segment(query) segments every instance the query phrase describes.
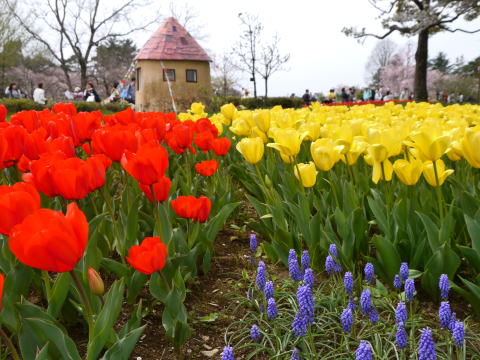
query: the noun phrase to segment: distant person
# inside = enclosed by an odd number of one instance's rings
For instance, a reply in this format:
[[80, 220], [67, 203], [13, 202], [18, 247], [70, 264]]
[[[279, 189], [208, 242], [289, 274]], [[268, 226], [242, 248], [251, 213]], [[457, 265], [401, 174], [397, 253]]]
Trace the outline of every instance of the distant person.
[[387, 91], [386, 94], [383, 99], [385, 101], [390, 101], [394, 99], [392, 98], [394, 98], [392, 93], [389, 91]]
[[370, 101], [374, 101], [376, 96], [376, 90], [374, 89], [371, 90], [371, 95], [369, 99]]
[[83, 100], [89, 102], [93, 102], [100, 103], [101, 101], [101, 99], [96, 90], [92, 82], [88, 82], [83, 96]]
[[295, 99], [296, 95], [295, 97], [295, 93], [293, 93], [290, 95], [290, 99]]
[[408, 88], [404, 88], [401, 92], [400, 95], [399, 100], [408, 100], [409, 92]]
[[330, 89], [328, 95], [328, 103], [333, 103], [335, 100], [335, 91], [334, 89]]
[[310, 93], [308, 89], [306, 89], [305, 92], [302, 97], [303, 100], [305, 105], [308, 106], [311, 104], [311, 97]]
[[356, 91], [355, 87], [351, 87], [350, 89], [349, 87], [349, 100], [350, 102], [354, 102], [355, 100], [355, 95]]
[[118, 102], [120, 99], [120, 91], [119, 87], [120, 83], [118, 81], [114, 81], [110, 94], [108, 101], [112, 103], [114, 102]]
[[363, 101], [369, 101], [371, 97], [371, 90], [369, 88], [365, 88], [367, 89], [364, 89], [363, 96]]
[[6, 88], [5, 95], [8, 97], [6, 98], [18, 99], [22, 98], [22, 94], [20, 90], [17, 88], [17, 84], [15, 83], [11, 83], [7, 89]]
[[128, 103], [133, 104], [135, 104], [136, 98], [135, 100], [136, 92], [136, 80], [135, 76], [132, 76], [129, 84], [126, 89], [126, 95], [125, 99]]
[[349, 96], [344, 87], [343, 89], [342, 87], [341, 92], [341, 99], [342, 103], [347, 103], [349, 99]]
[[[74, 94], [67, 88], [64, 93], [64, 95], [67, 101], [68, 100], [74, 100]], [[82, 96], [83, 98], [83, 95]]]
[[33, 98], [34, 102], [44, 105], [48, 102], [47, 101], [45, 95], [45, 91], [43, 88], [43, 83], [39, 83], [37, 87], [34, 91], [33, 94]]
[[379, 101], [381, 101], [383, 97], [382, 93], [380, 89], [378, 89], [375, 91], [374, 100]]
[[464, 101], [464, 96], [463, 94], [459, 94], [458, 98], [458, 102], [462, 104]]

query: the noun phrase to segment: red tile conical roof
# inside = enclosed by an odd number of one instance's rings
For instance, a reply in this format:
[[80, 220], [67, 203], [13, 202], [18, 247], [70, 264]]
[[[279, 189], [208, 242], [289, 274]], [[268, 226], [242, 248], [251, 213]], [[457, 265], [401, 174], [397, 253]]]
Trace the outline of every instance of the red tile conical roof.
[[175, 18], [170, 17], [162, 24], [146, 43], [135, 58], [137, 60], [183, 60], [206, 61], [213, 61], [183, 26], [179, 24]]

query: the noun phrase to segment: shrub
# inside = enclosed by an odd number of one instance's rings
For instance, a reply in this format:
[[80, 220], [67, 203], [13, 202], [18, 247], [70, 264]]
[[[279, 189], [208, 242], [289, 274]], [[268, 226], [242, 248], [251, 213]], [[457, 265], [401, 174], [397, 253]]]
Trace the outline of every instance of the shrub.
[[212, 113], [220, 111], [220, 107], [225, 104], [232, 103], [236, 106], [242, 106], [246, 108], [251, 110], [261, 108], [271, 108], [275, 106], [280, 105], [284, 108], [300, 108], [303, 104], [303, 100], [300, 98], [280, 97], [270, 97], [266, 98], [262, 97], [254, 98], [243, 98], [232, 96], [225, 97], [223, 96], [214, 96], [211, 101], [209, 105], [209, 112], [213, 112]]
[[[27, 110], [35, 110], [40, 111], [47, 108], [50, 110], [54, 103], [50, 103], [46, 105], [39, 104], [29, 99], [0, 99], [0, 104], [5, 105], [9, 114], [11, 114], [22, 111]], [[97, 110], [110, 112], [118, 112], [126, 109], [130, 105], [125, 103], [114, 103], [100, 104], [92, 102], [74, 102], [76, 107], [79, 112], [89, 112]]]

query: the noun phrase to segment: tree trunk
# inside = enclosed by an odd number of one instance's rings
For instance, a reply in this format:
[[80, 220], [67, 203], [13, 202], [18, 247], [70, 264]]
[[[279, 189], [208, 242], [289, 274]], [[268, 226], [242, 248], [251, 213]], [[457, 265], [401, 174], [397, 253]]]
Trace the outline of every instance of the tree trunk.
[[268, 77], [266, 77], [264, 78], [265, 82], [265, 98], [269, 97], [268, 96]]
[[61, 68], [64, 73], [65, 78], [67, 85], [69, 91], [73, 91], [73, 89], [69, 72], [68, 67], [65, 65], [60, 65]]
[[414, 90], [415, 101], [428, 101], [427, 78], [428, 55], [428, 51], [429, 29], [420, 31], [418, 36], [418, 40], [417, 49], [415, 55], [415, 60], [416, 62], [415, 67]]
[[79, 60], [80, 70], [81, 88], [84, 89], [86, 88], [87, 80], [87, 66], [85, 62]]
[[254, 91], [254, 98], [257, 98], [257, 93], [256, 80], [255, 71], [253, 71], [252, 74], [253, 83]]

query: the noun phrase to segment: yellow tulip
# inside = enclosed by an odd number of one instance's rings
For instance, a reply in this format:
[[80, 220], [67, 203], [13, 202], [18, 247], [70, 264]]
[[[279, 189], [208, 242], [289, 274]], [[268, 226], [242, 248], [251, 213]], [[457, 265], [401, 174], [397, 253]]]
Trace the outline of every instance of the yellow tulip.
[[297, 179], [299, 179], [304, 187], [311, 187], [315, 185], [316, 181], [316, 177], [318, 172], [316, 170], [315, 165], [311, 160], [308, 164], [304, 163], [299, 163], [295, 165], [294, 169], [294, 173]]
[[471, 166], [476, 168], [480, 168], [480, 131], [475, 131], [471, 129], [467, 129], [465, 133], [464, 137], [461, 142], [461, 148], [464, 158], [469, 162]]
[[406, 160], [402, 159], [397, 159], [393, 165], [393, 169], [395, 173], [402, 183], [406, 185], [413, 185], [417, 183], [420, 178], [422, 174], [423, 168], [423, 164], [420, 160], [416, 159], [412, 159], [410, 162]]
[[199, 102], [195, 102], [191, 104], [191, 108], [190, 111], [194, 114], [202, 117], [207, 115], [204, 111], [204, 105], [201, 103]]
[[226, 118], [228, 122], [229, 123], [225, 125], [230, 125], [230, 124], [234, 118], [236, 113], [237, 113], [237, 110], [234, 104], [230, 103], [222, 106], [221, 106], [220, 110], [222, 115]]
[[368, 147], [368, 154], [370, 159], [373, 164], [372, 181], [376, 184], [381, 180], [389, 181], [392, 179], [393, 171], [393, 167], [391, 163], [388, 159], [388, 152], [387, 148], [383, 145], [379, 144], [375, 144]]
[[330, 171], [333, 167], [340, 159], [342, 148], [341, 146], [336, 146], [333, 140], [327, 138], [323, 138], [317, 140], [311, 144], [311, 155], [316, 165], [320, 170], [325, 171]]
[[251, 129], [248, 123], [244, 120], [240, 118], [238, 118], [234, 120], [230, 129], [234, 134], [241, 136], [249, 136], [251, 133]]
[[268, 139], [267, 135], [256, 126], [251, 129], [251, 133], [250, 137], [258, 137], [262, 138], [262, 139], [265, 144], [268, 143]]
[[236, 149], [242, 154], [246, 161], [252, 164], [256, 164], [262, 159], [264, 152], [264, 144], [262, 139], [258, 137], [254, 138], [244, 138], [236, 145]]
[[344, 162], [347, 161], [349, 166], [350, 165], [354, 165], [357, 161], [359, 157], [362, 153], [364, 153], [367, 148], [368, 144], [365, 142], [363, 137], [359, 136], [357, 136], [350, 145], [350, 149], [349, 150], [346, 154], [346, 159], [345, 156], [340, 159]]
[[268, 147], [271, 147], [279, 151], [281, 155], [290, 159], [295, 158], [300, 151], [300, 147], [304, 136], [297, 131], [293, 129], [277, 129], [272, 133], [275, 142], [267, 144]]
[[434, 165], [432, 161], [426, 161], [424, 164], [423, 175], [427, 182], [432, 186], [441, 186], [445, 182], [446, 178], [455, 171], [451, 169], [445, 171], [445, 165], [442, 159], [438, 159], [435, 164], [436, 164], [438, 180], [438, 185], [436, 180]]
[[414, 142], [413, 146], [418, 149], [422, 156], [424, 158], [431, 161], [435, 161], [441, 158], [446, 151], [448, 150], [451, 140], [450, 136], [445, 135], [441, 136], [437, 136], [429, 134], [425, 131], [414, 133], [409, 136]]
[[320, 132], [321, 128], [320, 124], [312, 122], [304, 122], [306, 123], [302, 123], [298, 128], [298, 131], [303, 134], [305, 134], [304, 140], [310, 141], [314, 141], [318, 139], [320, 135]]
[[268, 131], [270, 127], [270, 114], [269, 110], [263, 110], [256, 112], [253, 116], [257, 127], [264, 133], [268, 133]]

